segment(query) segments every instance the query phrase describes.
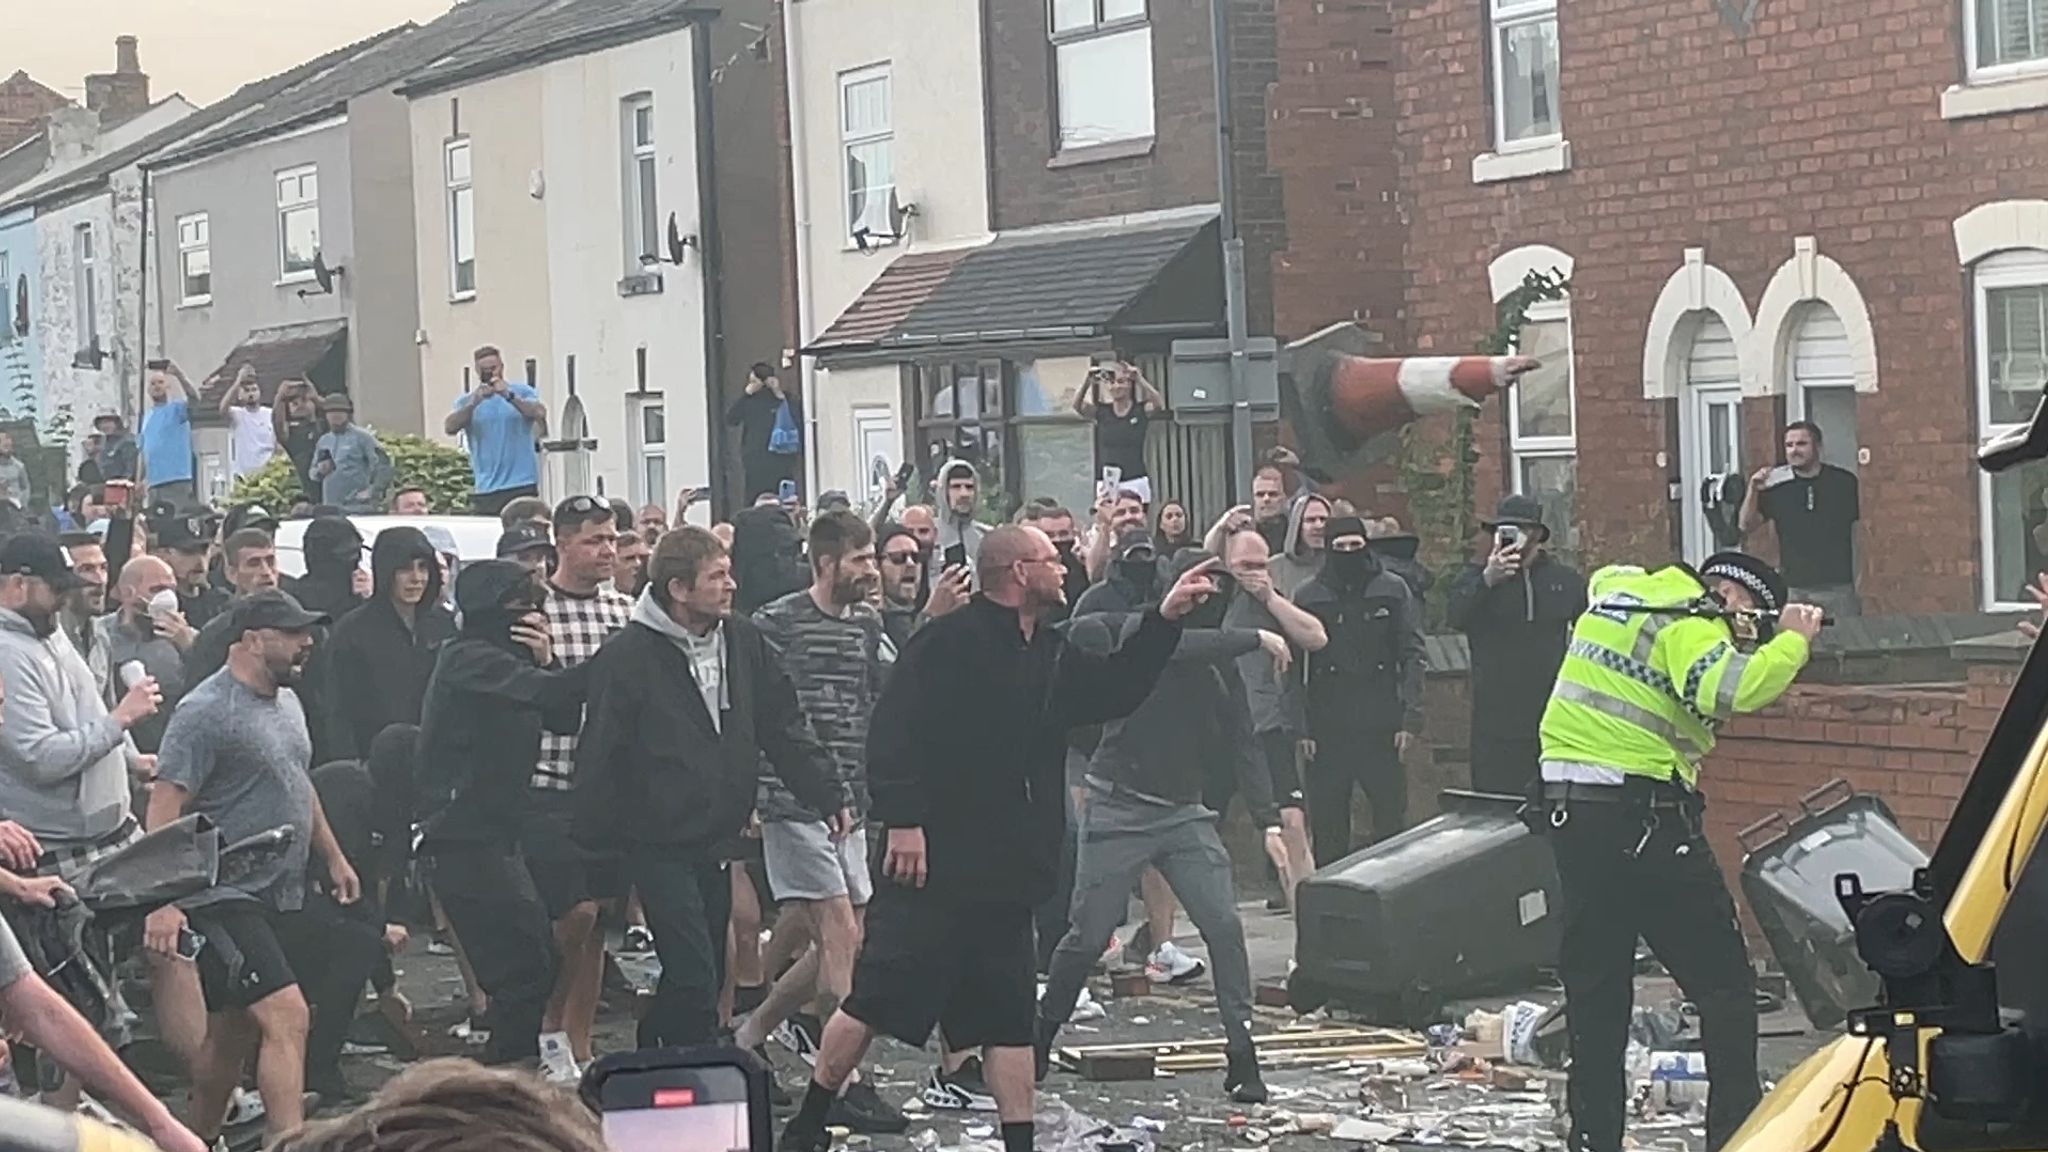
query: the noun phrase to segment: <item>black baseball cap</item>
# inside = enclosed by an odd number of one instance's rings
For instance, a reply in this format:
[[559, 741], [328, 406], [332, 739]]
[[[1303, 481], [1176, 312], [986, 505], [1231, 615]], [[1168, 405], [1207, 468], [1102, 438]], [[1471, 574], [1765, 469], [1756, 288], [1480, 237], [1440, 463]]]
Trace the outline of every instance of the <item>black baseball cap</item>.
[[269, 589], [237, 600], [229, 607], [229, 633], [236, 638], [251, 630], [273, 630], [291, 632], [305, 631], [331, 621], [326, 614], [309, 611], [289, 594], [277, 589]]
[[156, 546], [182, 552], [203, 551], [212, 543], [207, 516], [182, 511], [166, 517], [153, 517], [149, 522], [154, 532]]
[[536, 548], [553, 550], [553, 542], [547, 529], [535, 524], [519, 524], [505, 531], [498, 539], [496, 550], [497, 559], [506, 559]]
[[225, 516], [224, 535], [231, 535], [245, 528], [258, 528], [275, 533], [280, 522], [278, 517], [261, 504], [234, 505]]
[[1141, 558], [1139, 554], [1148, 559], [1156, 556], [1156, 548], [1154, 538], [1150, 532], [1140, 525], [1134, 525], [1127, 528], [1117, 537], [1112, 550], [1112, 558], [1118, 560], [1132, 560]]
[[0, 575], [19, 575], [43, 579], [55, 592], [66, 592], [82, 586], [83, 582], [73, 569], [69, 556], [56, 537], [43, 532], [28, 532], [13, 535], [0, 545]]

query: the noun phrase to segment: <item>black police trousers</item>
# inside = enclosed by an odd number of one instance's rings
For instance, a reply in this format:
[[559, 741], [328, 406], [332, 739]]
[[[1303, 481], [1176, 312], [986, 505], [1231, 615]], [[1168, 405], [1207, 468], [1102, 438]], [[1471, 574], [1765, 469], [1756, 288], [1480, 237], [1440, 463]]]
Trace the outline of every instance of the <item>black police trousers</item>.
[[1645, 796], [1617, 802], [1564, 801], [1549, 830], [1561, 885], [1563, 932], [1560, 960], [1572, 1057], [1568, 1083], [1573, 1152], [1621, 1152], [1628, 1095], [1625, 1061], [1633, 1004], [1634, 954], [1638, 937], [1645, 941], [1699, 1011], [1702, 1045], [1710, 1081], [1706, 1134], [1708, 1152], [1722, 1148], [1760, 1099], [1754, 977], [1732, 897], [1701, 829], [1697, 810], [1650, 809]]

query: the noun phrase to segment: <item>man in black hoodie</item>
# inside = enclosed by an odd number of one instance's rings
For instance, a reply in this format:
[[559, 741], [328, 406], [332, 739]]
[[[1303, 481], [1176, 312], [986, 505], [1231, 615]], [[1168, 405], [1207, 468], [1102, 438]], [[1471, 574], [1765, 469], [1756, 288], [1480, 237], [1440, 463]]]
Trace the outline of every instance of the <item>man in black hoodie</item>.
[[[1056, 1033], [1071, 1014], [1088, 975], [1126, 913], [1129, 893], [1146, 867], [1157, 868], [1207, 943], [1226, 1040], [1226, 1089], [1238, 1103], [1263, 1103], [1267, 1099], [1251, 1037], [1252, 998], [1251, 971], [1235, 899], [1230, 860], [1215, 829], [1220, 815], [1204, 804], [1204, 789], [1223, 763], [1267, 841], [1269, 854], [1284, 852], [1281, 825], [1263, 752], [1252, 725], [1246, 688], [1235, 661], [1263, 648], [1281, 674], [1291, 659], [1291, 649], [1277, 633], [1221, 629], [1231, 594], [1213, 596], [1183, 619], [1185, 631], [1175, 656], [1146, 700], [1126, 718], [1106, 724], [1086, 775], [1087, 802], [1081, 806], [1078, 860], [1070, 924], [1052, 959], [1038, 1024], [1037, 1075], [1042, 1080]], [[1080, 650], [1103, 656], [1134, 636], [1142, 617], [1094, 615], [1076, 618], [1068, 630], [1069, 641]], [[1174, 578], [1214, 558], [1208, 553], [1187, 549], [1173, 559], [1168, 574]]]
[[1467, 635], [1470, 648], [1472, 720], [1470, 742], [1471, 783], [1474, 790], [1520, 797], [1539, 775], [1541, 755], [1540, 724], [1576, 621], [1588, 608], [1587, 582], [1580, 573], [1551, 556], [1540, 503], [1524, 495], [1503, 498], [1492, 521], [1487, 522], [1489, 553], [1484, 563], [1468, 564], [1452, 584], [1448, 604], [1448, 623]]
[[329, 714], [327, 726], [335, 759], [364, 759], [377, 735], [391, 724], [417, 724], [439, 646], [456, 634], [455, 616], [442, 606], [441, 567], [433, 544], [416, 527], [396, 526], [381, 531], [372, 550], [373, 591], [370, 600], [335, 624], [324, 647], [325, 680], [338, 688], [325, 694]]
[[753, 810], [763, 762], [808, 810], [825, 814], [836, 839], [853, 831], [846, 790], [835, 783], [828, 753], [807, 722], [792, 685], [757, 627], [733, 611], [735, 585], [727, 548], [708, 531], [688, 525], [662, 536], [650, 558], [648, 587], [634, 606], [630, 624], [588, 661], [590, 705], [576, 752], [576, 836], [591, 852], [624, 856], [624, 878], [639, 894], [662, 968], [654, 1005], [641, 1022], [638, 1041], [643, 1048], [707, 1043], [717, 1029], [732, 889], [721, 851], [741, 830]]
[[337, 515], [316, 518], [307, 525], [302, 541], [305, 575], [284, 581], [285, 589], [310, 611], [326, 614], [338, 622], [364, 600], [355, 590], [356, 574], [361, 564], [364, 542], [359, 531], [347, 518]]
[[1005, 525], [983, 537], [976, 557], [980, 590], [968, 606], [921, 629], [901, 656], [871, 720], [868, 753], [872, 819], [887, 831], [852, 994], [825, 1028], [810, 1087], [781, 1141], [785, 1150], [813, 1152], [829, 1144], [824, 1124], [833, 1102], [879, 1031], [920, 1046], [938, 1025], [953, 1049], [982, 1048], [1007, 1152], [1028, 1152], [1032, 1145], [1032, 1053], [1036, 1013], [1034, 908], [1054, 890], [1065, 826], [1064, 773], [1067, 728], [1128, 716], [1152, 692], [1179, 638], [1178, 621], [1217, 590], [1206, 565], [1190, 569], [1116, 651], [1105, 656], [1082, 652], [1044, 623], [1048, 610], [1062, 602], [1064, 569], [1054, 544], [1037, 529]]
[[456, 579], [456, 602], [461, 614], [460, 633], [441, 647], [426, 693], [416, 777], [423, 855], [429, 858], [432, 884], [489, 1000], [492, 1036], [486, 1057], [495, 1064], [537, 1059], [541, 1021], [555, 980], [555, 951], [551, 921], [517, 845], [527, 817], [529, 782], [538, 759], [542, 730], [575, 732], [583, 700], [584, 667], [564, 671], [555, 666], [538, 586], [524, 566], [494, 559], [464, 567]]
[[1354, 788], [1363, 787], [1371, 803], [1374, 841], [1389, 838], [1405, 827], [1407, 780], [1401, 760], [1421, 733], [1424, 656], [1420, 605], [1406, 582], [1382, 566], [1371, 550], [1364, 522], [1356, 516], [1339, 516], [1327, 520], [1327, 549], [1321, 571], [1297, 588], [1294, 602], [1322, 622], [1329, 643], [1308, 658], [1305, 697], [1313, 750], [1304, 777], [1315, 865], [1323, 867], [1352, 852], [1351, 802]]
[[733, 518], [733, 542], [730, 552], [731, 574], [737, 585], [735, 610], [748, 617], [761, 606], [809, 586], [809, 570], [802, 554], [802, 538], [789, 511], [778, 504], [765, 504], [741, 510]]

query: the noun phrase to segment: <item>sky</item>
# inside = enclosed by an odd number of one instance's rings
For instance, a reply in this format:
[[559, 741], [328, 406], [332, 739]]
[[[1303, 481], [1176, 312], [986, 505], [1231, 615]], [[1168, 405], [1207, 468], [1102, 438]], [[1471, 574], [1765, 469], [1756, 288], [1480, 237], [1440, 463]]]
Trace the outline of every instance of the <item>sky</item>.
[[447, 11], [451, 0], [4, 0], [4, 7], [29, 9], [24, 30], [17, 12], [8, 14], [9, 34], [0, 38], [0, 78], [20, 68], [41, 82], [73, 98], [83, 98], [83, 76], [114, 69], [116, 35], [136, 35], [143, 69], [151, 76], [153, 98], [180, 92], [201, 106], [220, 98], [244, 83], [280, 72], [318, 55], [409, 20], [423, 23]]

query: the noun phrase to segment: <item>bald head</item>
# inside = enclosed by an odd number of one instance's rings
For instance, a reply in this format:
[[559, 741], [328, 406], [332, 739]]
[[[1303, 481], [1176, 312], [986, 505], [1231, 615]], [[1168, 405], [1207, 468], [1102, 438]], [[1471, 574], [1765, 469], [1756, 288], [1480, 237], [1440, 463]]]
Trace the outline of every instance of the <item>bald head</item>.
[[1050, 539], [1039, 529], [1028, 526], [1004, 525], [992, 529], [983, 539], [977, 557], [978, 573], [985, 586], [1011, 579], [1011, 570], [1016, 564], [1040, 557], [1052, 550]]
[[176, 589], [177, 581], [174, 572], [165, 561], [155, 556], [146, 555], [130, 559], [121, 570], [116, 592], [121, 608], [133, 617], [146, 613], [149, 599], [163, 591]]

